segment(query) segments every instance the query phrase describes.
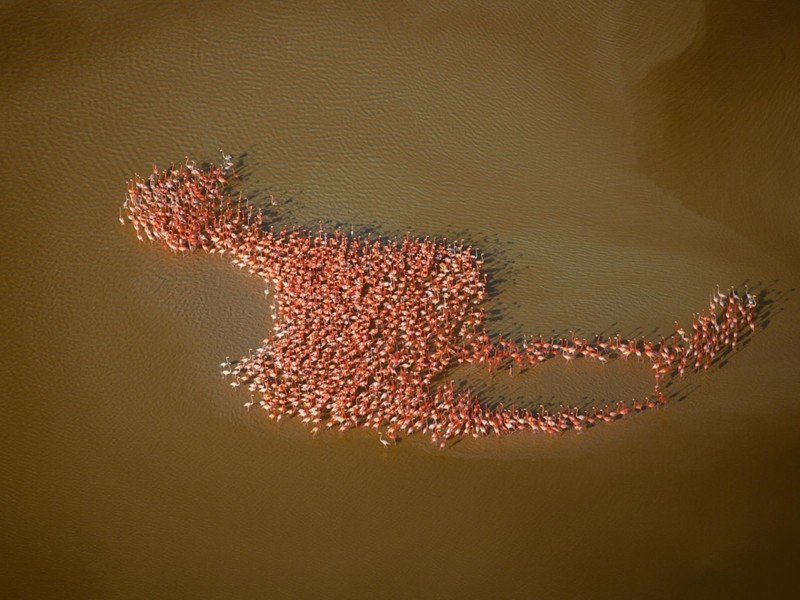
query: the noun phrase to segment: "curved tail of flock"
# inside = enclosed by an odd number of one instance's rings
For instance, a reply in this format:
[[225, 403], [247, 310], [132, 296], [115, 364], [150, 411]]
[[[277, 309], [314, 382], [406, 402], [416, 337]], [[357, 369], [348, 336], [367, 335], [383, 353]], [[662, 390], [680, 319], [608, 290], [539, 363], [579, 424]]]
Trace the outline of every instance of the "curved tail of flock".
[[[735, 348], [745, 330], [754, 328], [755, 297], [748, 292], [714, 290], [706, 309], [695, 315], [686, 330], [676, 323], [674, 335], [662, 340], [570, 337], [490, 341], [484, 327], [485, 277], [480, 256], [469, 245], [427, 238], [378, 239], [342, 235], [341, 231], [275, 230], [267, 225], [263, 215], [239, 195], [230, 194], [229, 179], [237, 177], [229, 155], [221, 164], [200, 168], [191, 161], [130, 180], [119, 221], [132, 223], [140, 240], [156, 241], [177, 254], [198, 249], [230, 256], [234, 265], [264, 279], [273, 300], [274, 327], [261, 346], [239, 361], [222, 363], [223, 374], [232, 378], [230, 385], [247, 387], [252, 395], [246, 406], [260, 406], [272, 420], [298, 416], [315, 434], [325, 429], [374, 428], [383, 444], [393, 444], [400, 435], [425, 434], [442, 447], [455, 437], [510, 433], [519, 430], [555, 432], [578, 430], [667, 403], [661, 387], [665, 379], [708, 368], [720, 355]], [[599, 361], [632, 356], [650, 360], [654, 378], [654, 394], [645, 398], [589, 410], [567, 407], [552, 411], [483, 406], [468, 390], [457, 390], [452, 381], [439, 382], [443, 373], [463, 361], [492, 370], [506, 369], [512, 373], [554, 358], [569, 360], [583, 357]]]

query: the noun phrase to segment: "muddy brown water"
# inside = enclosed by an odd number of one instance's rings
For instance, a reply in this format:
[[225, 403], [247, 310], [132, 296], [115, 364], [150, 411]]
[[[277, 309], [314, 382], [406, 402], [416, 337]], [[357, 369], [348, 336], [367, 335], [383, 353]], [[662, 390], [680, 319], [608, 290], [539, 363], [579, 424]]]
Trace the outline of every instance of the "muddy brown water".
[[[0, 9], [0, 192], [2, 219], [2, 418], [0, 422], [0, 597], [9, 598], [589, 597], [794, 597], [800, 526], [799, 296], [800, 270], [800, 6], [794, 2], [596, 2], [572, 3], [387, 3], [370, 8], [254, 3], [4, 3]], [[216, 364], [259, 344], [271, 325], [260, 283], [215, 256], [176, 257], [138, 240], [116, 221], [126, 178], [158, 161], [214, 159], [219, 146], [245, 159], [245, 192], [277, 198], [276, 218], [291, 224], [338, 223], [381, 231], [468, 237], [493, 261], [493, 332], [664, 332], [702, 307], [712, 286], [748, 283], [769, 298], [757, 333], [719, 369], [687, 379], [681, 399], [664, 409], [563, 438], [531, 435], [462, 442], [441, 453], [414, 439], [387, 450], [362, 431], [310, 438], [296, 422], [277, 425], [242, 407], [245, 396], [222, 383]], [[548, 402], [611, 401], [646, 392], [651, 375], [634, 361], [602, 368], [577, 361], [517, 377], [476, 382], [486, 394]]]

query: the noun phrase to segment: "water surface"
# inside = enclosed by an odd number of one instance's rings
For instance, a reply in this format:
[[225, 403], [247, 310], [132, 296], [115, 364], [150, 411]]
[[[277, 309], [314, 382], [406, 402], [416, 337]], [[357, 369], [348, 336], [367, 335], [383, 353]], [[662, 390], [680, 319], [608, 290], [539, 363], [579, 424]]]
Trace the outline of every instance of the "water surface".
[[[0, 196], [3, 216], [2, 363], [0, 588], [11, 598], [340, 597], [747, 597], [796, 593], [800, 448], [797, 367], [799, 250], [800, 14], [796, 2], [608, 2], [570, 3], [391, 3], [368, 9], [256, 3], [6, 3], [0, 10]], [[687, 380], [685, 399], [661, 410], [580, 434], [463, 441], [444, 453], [412, 440], [388, 451], [361, 431], [310, 438], [297, 423], [277, 425], [241, 407], [246, 398], [222, 382], [216, 364], [259, 344], [270, 324], [259, 282], [215, 256], [177, 257], [139, 241], [116, 221], [126, 178], [158, 161], [214, 158], [220, 146], [245, 158], [245, 191], [278, 198], [277, 217], [291, 224], [339, 223], [386, 232], [468, 237], [493, 263], [493, 331], [662, 333], [704, 306], [712, 286], [749, 283], [773, 300], [756, 336], [721, 368]], [[631, 397], [649, 388], [650, 374], [634, 361], [602, 368], [578, 362], [486, 382], [487, 393], [563, 403]]]

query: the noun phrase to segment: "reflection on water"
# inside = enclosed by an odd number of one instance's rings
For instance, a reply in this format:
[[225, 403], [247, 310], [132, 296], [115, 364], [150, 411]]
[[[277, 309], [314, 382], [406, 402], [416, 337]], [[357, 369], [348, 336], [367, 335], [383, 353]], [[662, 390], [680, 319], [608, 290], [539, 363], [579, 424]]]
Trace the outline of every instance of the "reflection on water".
[[[798, 132], [798, 7], [793, 2], [636, 3], [598, 0], [564, 6], [546, 2], [504, 6], [389, 3], [375, 9], [252, 3], [38, 5], [14, 2], [0, 6], [0, 190], [4, 243], [0, 335], [11, 356], [0, 365], [4, 395], [0, 457], [2, 552], [0, 585], [8, 597], [255, 597], [300, 597], [597, 596], [752, 596], [795, 587], [790, 562], [797, 548], [798, 474], [796, 344], [800, 330], [796, 291], [798, 159], [791, 142]], [[413, 440], [387, 451], [361, 431], [310, 438], [296, 422], [277, 425], [241, 407], [244, 398], [222, 382], [216, 365], [259, 344], [269, 323], [258, 281], [206, 256], [177, 258], [139, 241], [116, 221], [127, 176], [184, 156], [215, 157], [219, 148], [246, 154], [247, 188], [278, 197], [280, 219], [304, 225], [323, 223], [472, 240], [494, 262], [492, 331], [648, 334], [688, 319], [716, 283], [770, 290], [776, 300], [767, 325], [720, 370], [686, 380], [688, 397], [666, 409], [573, 436], [467, 440], [443, 454]], [[514, 381], [487, 381], [485, 393], [500, 398], [613, 400], [637, 392], [631, 362], [607, 370], [555, 368]]]

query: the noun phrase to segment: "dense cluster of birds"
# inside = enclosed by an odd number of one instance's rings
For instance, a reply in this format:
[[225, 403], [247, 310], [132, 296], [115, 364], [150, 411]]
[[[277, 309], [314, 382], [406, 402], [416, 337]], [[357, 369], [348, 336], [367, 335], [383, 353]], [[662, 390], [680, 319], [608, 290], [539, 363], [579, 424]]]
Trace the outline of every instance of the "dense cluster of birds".
[[[735, 347], [745, 328], [754, 328], [754, 295], [716, 289], [704, 311], [693, 316], [690, 330], [675, 324], [675, 334], [657, 342], [641, 339], [565, 337], [561, 338], [527, 337], [518, 342], [501, 338], [492, 343], [484, 327], [485, 275], [481, 272], [482, 258], [472, 247], [428, 238], [376, 239], [320, 230], [273, 229], [247, 200], [230, 192], [229, 181], [237, 176], [231, 157], [224, 155], [222, 163], [201, 168], [189, 161], [130, 180], [119, 221], [132, 223], [139, 238], [159, 242], [178, 254], [198, 249], [230, 256], [234, 265], [266, 280], [275, 327], [260, 347], [239, 361], [222, 363], [223, 374], [232, 378], [231, 386], [246, 386], [252, 394], [246, 406], [260, 405], [270, 418], [299, 417], [315, 433], [327, 429], [374, 428], [383, 444], [394, 444], [399, 436], [422, 432], [443, 448], [452, 438], [507, 433], [519, 430], [555, 432], [581, 429], [666, 403], [662, 388], [663, 377], [706, 369], [724, 352]], [[510, 373], [559, 357], [568, 361], [584, 356], [604, 363], [611, 358], [639, 357], [651, 361], [655, 382], [653, 395], [641, 400], [586, 410], [564, 406], [556, 410], [484, 406], [468, 389], [459, 389], [443, 376], [448, 369], [464, 362], [494, 370], [507, 369]]]

